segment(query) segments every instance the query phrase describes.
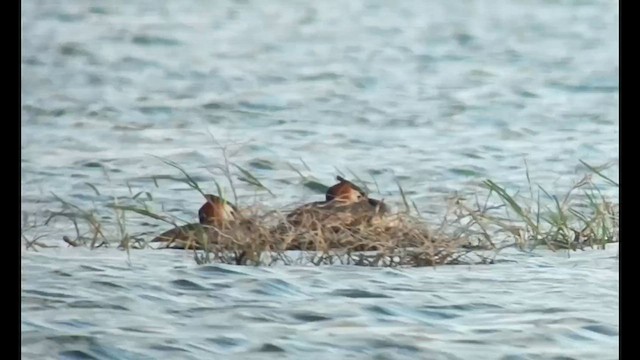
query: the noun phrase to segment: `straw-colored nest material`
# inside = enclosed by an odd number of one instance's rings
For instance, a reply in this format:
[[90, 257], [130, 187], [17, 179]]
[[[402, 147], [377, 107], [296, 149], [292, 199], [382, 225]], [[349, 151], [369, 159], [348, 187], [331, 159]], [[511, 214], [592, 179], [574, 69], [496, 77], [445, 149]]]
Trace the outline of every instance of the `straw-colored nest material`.
[[265, 265], [269, 266], [278, 264], [287, 265], [351, 265], [377, 267], [417, 267], [447, 265], [491, 263], [493, 259], [482, 255], [474, 256], [471, 250], [461, 248], [454, 251], [443, 249], [432, 252], [421, 249], [396, 249], [391, 252], [378, 251], [360, 252], [351, 252], [342, 250], [299, 252], [274, 252], [240, 251], [229, 252], [213, 251], [200, 254], [196, 253], [196, 261], [201, 264], [215, 262], [242, 265]]
[[437, 239], [429, 232], [424, 224], [406, 215], [397, 215], [381, 217], [377, 216], [356, 216], [352, 214], [334, 214], [330, 217], [319, 220], [308, 214], [301, 221], [294, 224], [280, 224], [278, 234], [288, 245], [287, 249], [300, 250], [309, 250], [313, 251], [335, 249], [342, 249], [350, 251], [386, 251], [398, 248], [413, 248], [427, 246], [432, 246], [438, 243]]
[[[162, 241], [163, 247], [189, 249], [205, 249], [211, 252], [260, 252], [297, 250], [320, 252], [326, 253], [338, 251], [342, 253], [374, 251], [391, 256], [404, 248], [402, 256], [428, 257], [441, 256], [446, 253], [452, 254], [467, 243], [461, 240], [441, 239], [433, 236], [428, 230], [422, 220], [401, 214], [386, 216], [356, 215], [352, 212], [330, 212], [325, 209], [314, 209], [299, 216], [287, 217], [287, 221], [280, 221], [277, 226], [269, 226], [265, 219], [246, 220], [230, 222], [219, 228], [197, 224], [190, 224], [172, 229], [157, 237], [153, 242]], [[436, 261], [423, 259], [418, 261]]]
[[383, 217], [387, 211], [386, 206], [382, 202], [378, 203], [374, 206], [368, 201], [361, 201], [354, 203], [349, 203], [331, 202], [319, 204], [315, 203], [309, 204], [296, 209], [286, 216], [286, 224], [280, 225], [288, 225], [301, 228], [315, 228], [317, 223], [328, 224], [332, 226], [339, 225], [350, 227], [372, 222]]
[[[249, 240], [239, 241], [228, 238], [220, 238], [218, 243], [207, 248], [215, 262], [231, 263], [244, 265], [259, 264], [298, 264], [331, 265], [337, 264], [367, 266], [433, 266], [449, 264], [476, 263], [465, 258], [471, 252], [465, 238], [454, 239], [432, 236], [420, 220], [404, 215], [395, 215], [391, 217], [382, 218], [373, 223], [362, 223], [355, 227], [346, 227], [342, 224], [325, 224], [317, 222], [314, 229], [289, 227], [289, 231], [283, 231], [282, 226], [277, 231], [263, 232], [259, 242]], [[283, 249], [288, 251], [277, 251]]]

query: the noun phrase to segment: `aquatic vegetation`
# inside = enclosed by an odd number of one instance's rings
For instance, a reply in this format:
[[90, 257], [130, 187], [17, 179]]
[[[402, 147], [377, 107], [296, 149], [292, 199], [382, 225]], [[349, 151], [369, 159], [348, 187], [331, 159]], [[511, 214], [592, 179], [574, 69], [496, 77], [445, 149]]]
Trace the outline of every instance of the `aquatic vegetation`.
[[[249, 265], [300, 264], [349, 264], [365, 266], [435, 266], [449, 264], [491, 263], [501, 249], [514, 246], [522, 250], [530, 251], [540, 246], [553, 250], [576, 250], [588, 247], [604, 248], [606, 244], [619, 241], [619, 206], [605, 197], [599, 189], [597, 179], [618, 187], [617, 183], [604, 175], [601, 168], [582, 163], [592, 172], [575, 184], [560, 197], [538, 186], [535, 192], [527, 169], [528, 195], [511, 192], [493, 180], [484, 180], [482, 190], [485, 201], [471, 202], [456, 195], [449, 200], [448, 209], [438, 224], [430, 224], [421, 216], [415, 203], [406, 197], [403, 187], [398, 184], [404, 210], [362, 220], [350, 219], [348, 227], [342, 219], [307, 218], [305, 226], [293, 226], [287, 222], [287, 214], [277, 209], [264, 210], [259, 207], [239, 207], [246, 222], [241, 226], [214, 226], [206, 224], [185, 224], [152, 208], [153, 196], [148, 192], [134, 192], [129, 186], [130, 198], [115, 197], [107, 207], [113, 214], [111, 223], [104, 223], [97, 214], [105, 209], [83, 209], [56, 195], [62, 209], [50, 213], [43, 226], [60, 217], [72, 222], [76, 237], [63, 236], [68, 245], [95, 248], [114, 245], [128, 252], [132, 249], [156, 248], [149, 241], [158, 234], [131, 233], [126, 222], [132, 215], [167, 223], [184, 237], [181, 247], [193, 252], [195, 260], [198, 264], [216, 262]], [[234, 179], [276, 196], [246, 169], [226, 161], [221, 169], [229, 183], [237, 206]], [[188, 172], [175, 162], [160, 159], [183, 174], [181, 180], [204, 197], [205, 192]], [[38, 227], [24, 220], [22, 237], [29, 249], [46, 246], [38, 241], [43, 235], [30, 239], [26, 235]], [[318, 191], [324, 191], [329, 187], [304, 177], [299, 171], [302, 181]], [[354, 174], [354, 180], [366, 190], [366, 184]], [[219, 197], [223, 197], [221, 185], [214, 180]], [[95, 186], [88, 185], [97, 194], [101, 194]]]
[[[561, 249], [581, 249], [587, 246], [604, 248], [607, 243], [618, 242], [619, 238], [619, 205], [606, 199], [592, 180], [589, 175], [574, 184], [562, 198], [551, 194], [540, 186], [534, 202], [532, 197], [517, 200], [514, 196], [508, 194], [506, 190], [489, 179], [484, 182], [485, 186], [497, 195], [515, 215], [506, 223], [504, 219], [488, 218], [492, 222], [503, 228], [520, 248], [534, 248], [541, 245], [545, 245], [552, 250]], [[540, 200], [540, 191], [551, 201], [553, 205], [544, 205]], [[582, 190], [583, 197], [571, 196], [576, 190]]]

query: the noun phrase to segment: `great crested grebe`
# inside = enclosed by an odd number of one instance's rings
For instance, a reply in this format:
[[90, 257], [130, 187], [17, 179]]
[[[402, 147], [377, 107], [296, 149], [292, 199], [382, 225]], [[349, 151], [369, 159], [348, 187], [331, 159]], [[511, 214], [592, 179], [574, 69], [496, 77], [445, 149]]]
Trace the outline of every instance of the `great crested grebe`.
[[381, 201], [367, 197], [367, 195], [362, 189], [351, 182], [339, 176], [335, 177], [339, 182], [328, 189], [325, 196], [325, 201], [320, 201], [306, 204], [292, 211], [287, 217], [287, 223], [295, 227], [308, 227], [315, 229], [319, 225], [340, 226], [347, 227], [371, 221], [375, 217], [383, 216], [388, 210], [387, 206]]
[[200, 248], [205, 240], [208, 242], [215, 242], [220, 235], [220, 231], [229, 230], [247, 221], [242, 220], [236, 207], [231, 203], [216, 195], [206, 194], [205, 197], [206, 201], [200, 208], [198, 212], [199, 218], [199, 223], [192, 223], [171, 229], [154, 238], [151, 242], [162, 242], [167, 243], [166, 248], [183, 249], [187, 249]]

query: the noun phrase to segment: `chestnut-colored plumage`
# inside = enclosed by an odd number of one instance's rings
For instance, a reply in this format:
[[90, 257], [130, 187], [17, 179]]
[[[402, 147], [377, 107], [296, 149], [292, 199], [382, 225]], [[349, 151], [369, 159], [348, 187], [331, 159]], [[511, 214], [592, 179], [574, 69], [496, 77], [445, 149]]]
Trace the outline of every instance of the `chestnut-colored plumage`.
[[315, 202], [303, 205], [290, 213], [287, 217], [287, 222], [294, 227], [309, 227], [316, 228], [319, 223], [323, 225], [339, 225], [348, 227], [362, 223], [362, 221], [368, 221], [375, 216], [380, 216], [388, 211], [386, 205], [381, 201], [369, 198], [363, 190], [349, 181], [337, 175], [338, 183], [332, 186], [327, 190], [324, 201]]
[[221, 232], [236, 232], [237, 230], [250, 225], [250, 221], [240, 218], [237, 208], [231, 203], [215, 195], [207, 194], [205, 196], [206, 201], [200, 208], [198, 212], [199, 218], [199, 223], [192, 223], [171, 229], [154, 238], [151, 242], [162, 242], [167, 243], [166, 248], [187, 249], [198, 249], [202, 247], [203, 243], [213, 244], [217, 242]]

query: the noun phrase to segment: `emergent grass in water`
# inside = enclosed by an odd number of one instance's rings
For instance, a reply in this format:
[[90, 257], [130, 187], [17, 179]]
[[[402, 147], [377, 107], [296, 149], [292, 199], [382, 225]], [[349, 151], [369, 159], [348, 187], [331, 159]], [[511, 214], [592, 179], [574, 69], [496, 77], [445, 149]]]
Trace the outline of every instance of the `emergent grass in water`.
[[[532, 250], [541, 245], [553, 250], [575, 250], [590, 247], [604, 248], [606, 244], [618, 241], [619, 215], [618, 205], [605, 198], [593, 177], [618, 186], [599, 169], [583, 162], [592, 172], [577, 182], [560, 198], [539, 186], [535, 192], [527, 170], [526, 174], [529, 185], [528, 196], [513, 194], [492, 180], [485, 180], [483, 184], [488, 193], [481, 195], [485, 200], [481, 202], [478, 195], [473, 203], [459, 197], [450, 198], [447, 211], [439, 224], [429, 224], [420, 215], [414, 202], [407, 197], [398, 183], [404, 210], [360, 222], [355, 226], [345, 226], [340, 223], [328, 223], [310, 219], [314, 226], [283, 227], [286, 217], [279, 209], [241, 208], [244, 217], [251, 219], [251, 229], [235, 227], [220, 229], [198, 224], [181, 228], [178, 220], [152, 209], [153, 196], [148, 192], [134, 193], [129, 187], [130, 198], [116, 198], [107, 206], [113, 213], [114, 222], [106, 223], [100, 215], [102, 209], [83, 209], [57, 196], [61, 209], [50, 214], [44, 225], [59, 217], [67, 218], [73, 226], [75, 237], [64, 236], [63, 240], [72, 247], [83, 246], [94, 248], [115, 245], [127, 251], [131, 249], [156, 249], [149, 241], [154, 236], [142, 236], [129, 230], [126, 224], [130, 216], [140, 216], [165, 223], [175, 229], [189, 229], [185, 235], [190, 246], [182, 247], [194, 251], [194, 260], [200, 264], [214, 262], [244, 265], [302, 264], [349, 264], [365, 266], [431, 266], [451, 264], [491, 263], [500, 250], [514, 246], [522, 250]], [[256, 177], [244, 168], [225, 160], [223, 171], [237, 202], [234, 178], [274, 196]], [[194, 178], [176, 162], [160, 159], [178, 170], [185, 178], [177, 178], [205, 197], [205, 192]], [[40, 234], [27, 237], [38, 226], [24, 224], [23, 237], [27, 248], [36, 249], [45, 245], [39, 241], [44, 235]], [[214, 179], [214, 183], [220, 197], [224, 197], [222, 186]], [[319, 191], [327, 190], [327, 186], [319, 184], [315, 188]], [[367, 189], [366, 183], [354, 176], [363, 188]], [[95, 186], [87, 184], [97, 194], [101, 194]], [[216, 232], [215, 240], [210, 234]]]

